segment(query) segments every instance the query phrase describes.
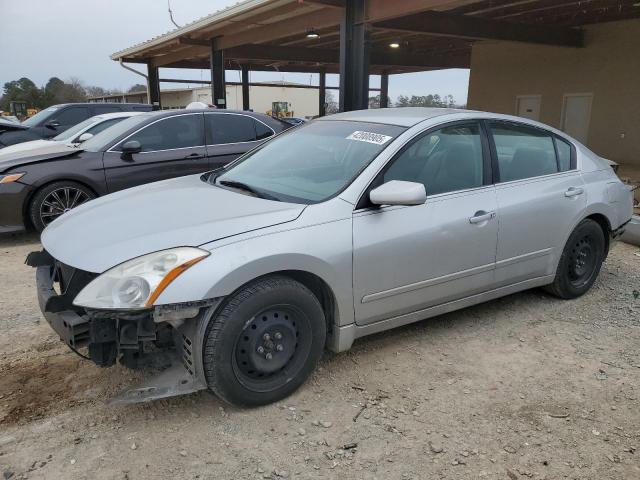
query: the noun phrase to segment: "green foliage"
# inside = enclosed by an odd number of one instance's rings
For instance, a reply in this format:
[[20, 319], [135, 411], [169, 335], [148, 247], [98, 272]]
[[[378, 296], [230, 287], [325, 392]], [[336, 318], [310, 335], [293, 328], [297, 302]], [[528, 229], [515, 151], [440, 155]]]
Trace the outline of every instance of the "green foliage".
[[[0, 100], [0, 110], [9, 111], [10, 102], [15, 101], [27, 102], [27, 108], [35, 108], [42, 109], [52, 105], [64, 103], [85, 102], [88, 97], [109, 95], [121, 92], [113, 90], [108, 90], [95, 86], [85, 86], [78, 78], [71, 78], [65, 81], [57, 77], [51, 77], [44, 87], [39, 87], [28, 78], [24, 77], [19, 79], [5, 83]], [[146, 86], [137, 84], [128, 91], [146, 91]]]
[[142, 84], [134, 84], [133, 86], [128, 89], [128, 93], [142, 92], [146, 92], [147, 90], [147, 86]]
[[400, 107], [438, 107], [451, 108], [455, 107], [455, 102], [452, 95], [446, 95], [443, 97], [437, 94], [434, 95], [430, 94], [425, 96], [419, 96], [413, 95], [410, 97], [402, 95], [399, 96], [395, 106]]

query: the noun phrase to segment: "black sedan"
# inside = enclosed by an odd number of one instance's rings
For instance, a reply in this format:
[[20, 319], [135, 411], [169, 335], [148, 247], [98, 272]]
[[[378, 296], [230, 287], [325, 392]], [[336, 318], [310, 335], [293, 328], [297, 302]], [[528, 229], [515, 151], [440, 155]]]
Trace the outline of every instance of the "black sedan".
[[6, 146], [33, 140], [53, 138], [73, 126], [93, 116], [109, 113], [133, 111], [140, 112], [147, 112], [152, 110], [152, 106], [148, 104], [126, 103], [71, 103], [51, 106], [39, 112], [20, 124], [11, 124], [7, 122], [0, 122], [0, 149]]
[[40, 232], [52, 221], [67, 211], [93, 198], [131, 187], [160, 180], [202, 172], [223, 166], [278, 133], [291, 127], [285, 123], [260, 113], [223, 110], [173, 110], [147, 113], [129, 118], [109, 128], [82, 144], [80, 148], [53, 145], [42, 150], [4, 155], [0, 152], [0, 233], [20, 231], [31, 226]]

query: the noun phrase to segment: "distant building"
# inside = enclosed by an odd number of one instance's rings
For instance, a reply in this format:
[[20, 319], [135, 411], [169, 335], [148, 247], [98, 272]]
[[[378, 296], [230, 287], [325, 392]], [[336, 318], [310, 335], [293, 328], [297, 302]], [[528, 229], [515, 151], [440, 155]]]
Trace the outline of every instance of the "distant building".
[[[255, 83], [250, 86], [250, 108], [256, 112], [266, 113], [273, 109], [273, 102], [288, 102], [288, 112], [292, 112], [292, 116], [305, 118], [318, 115], [318, 88], [302, 84], [282, 81]], [[205, 87], [161, 90], [161, 104], [163, 109], [177, 109], [186, 107], [189, 103], [197, 101], [212, 104], [211, 87]], [[121, 94], [91, 97], [88, 102], [139, 103], [148, 103], [147, 92], [135, 92]], [[227, 82], [226, 90], [227, 107], [231, 109], [242, 109], [242, 88], [240, 83]]]

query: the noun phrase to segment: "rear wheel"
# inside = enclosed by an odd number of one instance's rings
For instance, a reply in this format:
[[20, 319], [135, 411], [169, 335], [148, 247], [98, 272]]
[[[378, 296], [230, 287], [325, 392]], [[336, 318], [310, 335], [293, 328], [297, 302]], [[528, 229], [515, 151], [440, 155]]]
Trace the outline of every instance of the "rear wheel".
[[561, 256], [554, 282], [546, 288], [551, 293], [561, 298], [568, 299], [579, 297], [588, 291], [596, 280], [605, 256], [606, 243], [603, 230], [598, 223], [590, 219], [585, 219], [575, 228], [569, 238]]
[[30, 219], [34, 227], [38, 232], [42, 232], [47, 225], [60, 216], [70, 210], [96, 197], [96, 196], [90, 189], [83, 185], [72, 181], [60, 181], [49, 184], [37, 191], [30, 204], [29, 213]]
[[313, 371], [323, 351], [326, 335], [326, 325], [324, 313], [318, 300], [310, 290], [298, 282], [284, 276], [274, 276], [262, 279], [246, 286], [231, 297], [208, 326], [204, 340], [203, 368], [209, 388], [226, 402], [242, 406], [255, 406], [267, 404], [281, 399], [289, 395], [303, 383]]

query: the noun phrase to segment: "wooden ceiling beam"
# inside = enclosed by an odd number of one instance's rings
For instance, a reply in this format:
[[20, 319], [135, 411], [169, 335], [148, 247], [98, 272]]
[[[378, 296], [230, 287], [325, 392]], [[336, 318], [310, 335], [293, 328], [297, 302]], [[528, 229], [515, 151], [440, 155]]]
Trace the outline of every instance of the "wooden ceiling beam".
[[219, 38], [219, 44], [220, 48], [226, 49], [243, 45], [257, 43], [268, 43], [283, 38], [289, 37], [295, 34], [303, 34], [310, 29], [319, 29], [339, 25], [342, 15], [341, 9], [324, 9], [316, 12], [301, 15], [293, 17], [285, 22], [280, 22], [274, 25], [266, 25], [249, 29], [243, 32], [228, 35], [224, 35]]
[[583, 32], [577, 29], [544, 25], [531, 25], [507, 22], [477, 17], [430, 11], [399, 18], [373, 23], [373, 27], [394, 30], [471, 39], [487, 39], [576, 47], [584, 46]]

